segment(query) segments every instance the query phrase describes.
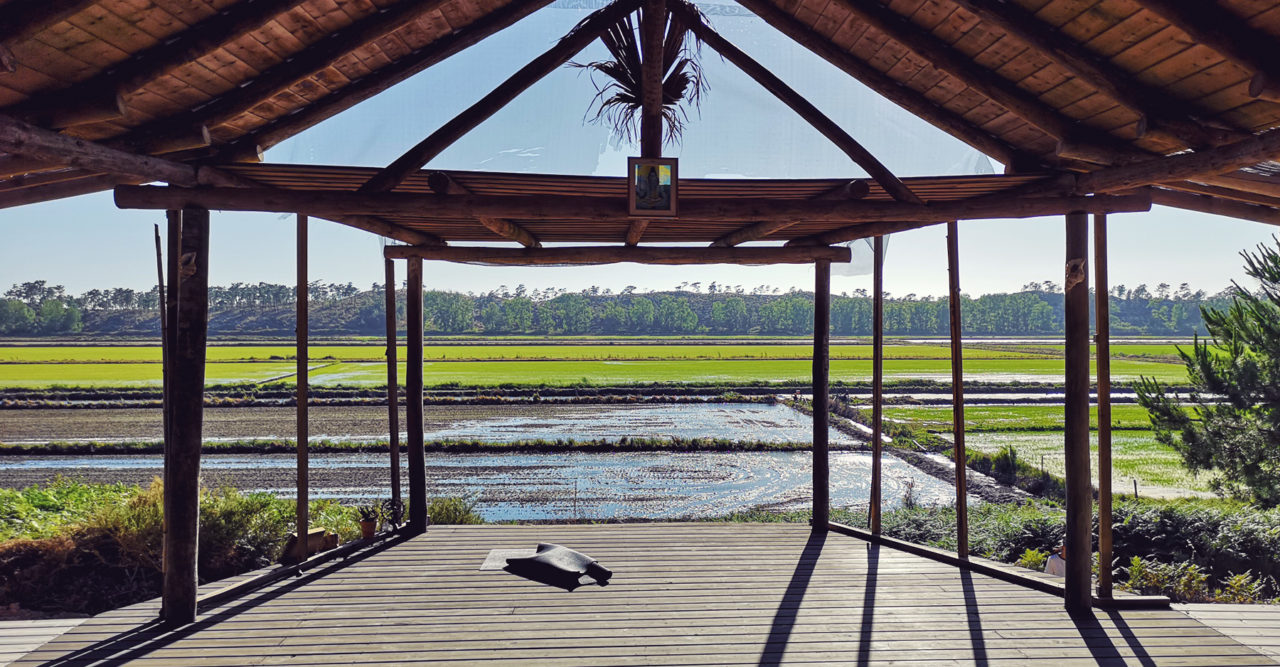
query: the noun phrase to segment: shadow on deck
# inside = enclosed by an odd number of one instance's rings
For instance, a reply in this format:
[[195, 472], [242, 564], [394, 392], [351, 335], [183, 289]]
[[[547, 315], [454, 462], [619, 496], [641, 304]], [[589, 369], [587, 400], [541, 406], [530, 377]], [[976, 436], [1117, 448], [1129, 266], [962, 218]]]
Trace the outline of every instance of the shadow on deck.
[[[1168, 610], [1101, 611], [1074, 617], [1064, 612], [1060, 598], [839, 534], [813, 534], [803, 525], [675, 524], [432, 527], [427, 534], [378, 547], [346, 562], [331, 564], [203, 613], [195, 624], [172, 632], [155, 626], [156, 602], [107, 613], [82, 624], [14, 664], [290, 665], [408, 663], [566, 665], [746, 665], [817, 664], [1022, 665], [1275, 665], [1272, 660], [1184, 614]], [[608, 587], [586, 586], [568, 592], [480, 566], [490, 549], [531, 547], [540, 540], [560, 543], [593, 555], [616, 573]]]

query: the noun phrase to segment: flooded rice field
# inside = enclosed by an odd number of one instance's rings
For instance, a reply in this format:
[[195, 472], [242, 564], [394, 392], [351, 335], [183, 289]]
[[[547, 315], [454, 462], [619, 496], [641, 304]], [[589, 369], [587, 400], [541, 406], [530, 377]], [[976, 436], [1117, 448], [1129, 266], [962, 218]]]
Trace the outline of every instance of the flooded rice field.
[[[745, 403], [721, 403], [713, 404], [646, 404], [642, 405], [580, 404], [428, 405], [423, 408], [426, 440], [473, 440], [500, 442], [540, 439], [587, 440], [633, 438], [701, 437], [764, 442], [810, 442], [812, 420], [784, 405]], [[16, 409], [0, 411], [0, 443], [159, 441], [163, 438], [160, 408], [88, 409], [66, 408], [58, 409]], [[293, 407], [213, 408], [204, 410], [204, 434], [206, 440], [289, 439], [295, 436], [295, 413]], [[309, 411], [309, 426], [312, 439], [355, 441], [386, 440], [389, 432], [386, 407], [312, 406]], [[834, 445], [853, 443], [851, 437], [832, 429], [829, 441]]]
[[[476, 500], [476, 510], [488, 520], [640, 519], [706, 518], [749, 509], [787, 510], [807, 508], [811, 498], [810, 452], [650, 453], [570, 453], [546, 454], [427, 454], [428, 494], [463, 496]], [[147, 482], [162, 471], [159, 456], [48, 456], [5, 460], [2, 486], [31, 484], [59, 474], [95, 481]], [[312, 454], [311, 496], [357, 501], [390, 497], [388, 455], [384, 454]], [[202, 458], [203, 482], [211, 486], [223, 484], [292, 497], [295, 459], [289, 455], [208, 455]], [[952, 487], [889, 455], [884, 458], [884, 496], [887, 507], [898, 507], [909, 484], [918, 502], [947, 504], [953, 499]], [[863, 452], [831, 452], [831, 490], [833, 507], [861, 507], [867, 502], [871, 456]]]

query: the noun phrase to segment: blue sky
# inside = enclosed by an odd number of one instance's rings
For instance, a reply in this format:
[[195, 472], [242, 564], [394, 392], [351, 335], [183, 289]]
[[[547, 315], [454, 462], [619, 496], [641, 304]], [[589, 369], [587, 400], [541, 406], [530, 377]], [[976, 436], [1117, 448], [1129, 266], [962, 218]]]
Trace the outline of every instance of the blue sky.
[[[588, 11], [555, 4], [444, 63], [268, 151], [267, 161], [316, 164], [384, 165], [479, 98], [570, 29]], [[162, 212], [116, 210], [108, 192], [0, 211], [0, 290], [16, 282], [43, 278], [77, 292], [104, 287], [150, 288], [155, 278], [152, 224], [164, 221]], [[900, 176], [976, 173], [1003, 167], [883, 99], [753, 17], [734, 15], [739, 6], [704, 3], [713, 26], [822, 109]], [[666, 151], [680, 158], [681, 177], [865, 177], [847, 157], [747, 77], [706, 48], [702, 62], [710, 88], [699, 113], [693, 113], [682, 145]], [[605, 129], [584, 122], [595, 89], [585, 71], [562, 67], [429, 163], [434, 168], [527, 172], [621, 175], [636, 146], [614, 145]], [[1148, 213], [1111, 216], [1110, 229], [1111, 284], [1183, 284], [1213, 292], [1244, 276], [1238, 251], [1270, 240], [1274, 228], [1262, 224], [1158, 207]], [[481, 292], [503, 285], [579, 289], [595, 284], [612, 288], [669, 289], [685, 281], [812, 288], [812, 267], [663, 267], [503, 268], [429, 264], [424, 271], [428, 288]], [[1015, 290], [1030, 281], [1062, 281], [1063, 221], [1057, 218], [1010, 221], [965, 221], [960, 224], [961, 289], [973, 294]], [[213, 212], [211, 282], [293, 282], [293, 221], [291, 216]], [[382, 279], [379, 239], [363, 232], [316, 220], [311, 229], [311, 278], [367, 286]], [[940, 294], [946, 291], [945, 232], [937, 227], [894, 235], [886, 258], [886, 289], [894, 294]], [[834, 276], [832, 288], [837, 292], [869, 287], [869, 276]], [[584, 62], [605, 56], [598, 42], [576, 59]]]

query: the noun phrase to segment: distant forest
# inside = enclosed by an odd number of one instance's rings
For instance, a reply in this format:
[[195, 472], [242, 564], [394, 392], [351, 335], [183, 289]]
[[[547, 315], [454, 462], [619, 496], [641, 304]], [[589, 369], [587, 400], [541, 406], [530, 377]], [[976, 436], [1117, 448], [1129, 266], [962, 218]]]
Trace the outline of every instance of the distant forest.
[[[748, 291], [737, 285], [686, 283], [673, 291], [641, 293], [630, 287], [617, 293], [597, 287], [579, 292], [503, 287], [483, 294], [431, 291], [424, 293], [425, 328], [430, 334], [541, 335], [800, 335], [812, 333], [813, 293], [758, 286]], [[75, 334], [122, 336], [152, 335], [158, 333], [157, 290], [137, 291], [125, 288], [95, 289], [79, 295], [68, 295], [63, 287], [35, 281], [12, 286], [0, 301], [0, 336], [52, 336]], [[1189, 335], [1202, 332], [1200, 306], [1225, 307], [1233, 288], [1211, 295], [1161, 283], [1156, 288], [1115, 286], [1110, 293], [1112, 334], [1121, 335]], [[1031, 283], [1014, 293], [962, 297], [963, 329], [967, 335], [1019, 336], [1061, 334], [1063, 299], [1059, 284]], [[217, 336], [289, 336], [294, 331], [294, 287], [285, 285], [237, 283], [210, 288], [210, 334]], [[375, 284], [368, 289], [316, 282], [310, 285], [310, 325], [313, 336], [376, 335], [385, 331], [383, 285]], [[946, 335], [949, 331], [947, 298], [886, 295], [884, 323], [888, 335]], [[832, 296], [832, 333], [836, 335], [870, 335], [872, 303], [865, 289]], [[404, 290], [399, 291], [398, 313], [403, 329]]]

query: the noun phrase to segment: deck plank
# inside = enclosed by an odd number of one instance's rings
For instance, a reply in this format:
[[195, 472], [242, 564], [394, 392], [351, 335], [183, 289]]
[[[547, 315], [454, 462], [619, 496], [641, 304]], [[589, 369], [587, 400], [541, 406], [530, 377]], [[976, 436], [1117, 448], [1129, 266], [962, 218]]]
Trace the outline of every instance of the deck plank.
[[[15, 663], [183, 665], [378, 665], [382, 664], [515, 665], [775, 665], [779, 664], [952, 665], [1006, 664], [1085, 665], [1276, 665], [1275, 661], [1249, 646], [1258, 634], [1278, 627], [1252, 610], [1218, 611], [1227, 630], [1178, 610], [1101, 611], [1075, 619], [1063, 612], [1061, 599], [842, 535], [813, 538], [806, 526], [751, 524], [636, 524], [432, 527], [428, 533], [344, 563], [334, 563], [297, 579], [285, 580], [201, 614], [194, 625], [170, 633], [150, 624], [158, 608], [155, 601], [103, 614], [66, 631]], [[568, 593], [500, 571], [478, 569], [490, 549], [529, 547], [548, 540], [590, 553], [616, 572], [609, 586], [587, 585]]]

